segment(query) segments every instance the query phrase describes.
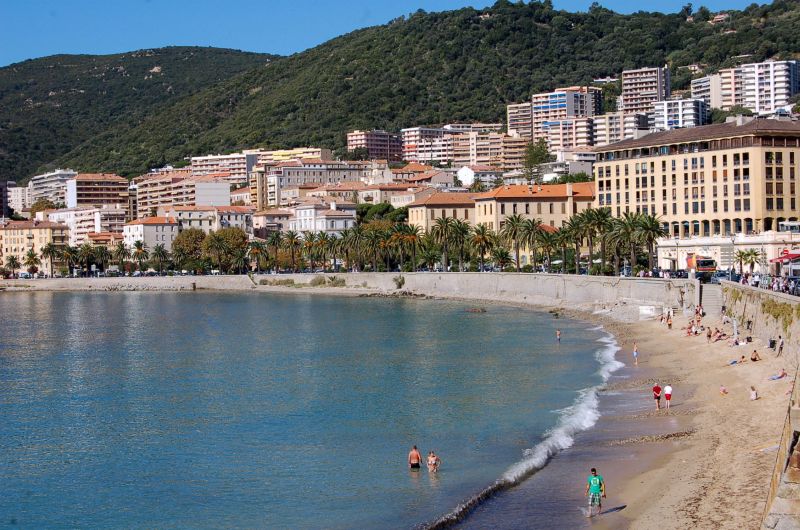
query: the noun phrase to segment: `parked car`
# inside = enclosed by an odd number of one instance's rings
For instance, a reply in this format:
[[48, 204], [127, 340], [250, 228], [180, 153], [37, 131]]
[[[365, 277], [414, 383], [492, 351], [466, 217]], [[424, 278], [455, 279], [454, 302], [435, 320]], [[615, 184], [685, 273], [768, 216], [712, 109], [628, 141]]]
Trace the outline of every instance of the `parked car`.
[[740, 275], [732, 271], [717, 271], [711, 276], [710, 283], [713, 284], [719, 284], [721, 280], [726, 280], [736, 282], [740, 281]]

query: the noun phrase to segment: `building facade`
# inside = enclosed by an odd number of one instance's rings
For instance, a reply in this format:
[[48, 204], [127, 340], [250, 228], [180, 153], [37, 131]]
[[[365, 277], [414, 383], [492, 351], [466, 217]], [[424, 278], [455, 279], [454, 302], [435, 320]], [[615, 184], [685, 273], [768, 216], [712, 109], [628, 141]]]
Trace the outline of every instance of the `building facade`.
[[751, 63], [733, 68], [723, 69], [714, 74], [693, 80], [691, 84], [692, 98], [702, 98], [710, 108], [728, 110], [736, 106], [744, 107], [757, 114], [771, 114], [790, 104], [790, 99], [800, 91], [800, 61], [767, 61], [759, 63]]
[[646, 113], [651, 111], [653, 103], [667, 99], [670, 95], [670, 71], [667, 65], [660, 67], [622, 71], [622, 90], [618, 109], [626, 113]]
[[474, 193], [452, 193], [438, 192], [408, 204], [408, 224], [418, 227], [424, 232], [431, 230], [435, 224], [437, 219], [447, 217], [463, 221], [475, 226], [475, 208]]
[[596, 207], [609, 207], [615, 216], [636, 211], [659, 216], [672, 237], [711, 236], [758, 232], [774, 229], [780, 221], [798, 219], [797, 185], [798, 165], [800, 161], [800, 122], [738, 117], [725, 123], [656, 133], [595, 149], [597, 156], [594, 172], [597, 189]]
[[662, 131], [680, 128], [693, 127], [708, 124], [710, 120], [710, 110], [703, 99], [670, 99], [653, 103], [652, 123], [651, 125], [653, 129]]
[[170, 253], [172, 249], [172, 243], [179, 233], [179, 225], [175, 218], [169, 217], [143, 217], [130, 222], [124, 225], [123, 234], [123, 240], [127, 248], [133, 249], [137, 241], [142, 241], [150, 251], [157, 245], [162, 245]]
[[[59, 249], [63, 249], [68, 244], [68, 228], [64, 225], [47, 221], [29, 220], [25, 221], [12, 221], [0, 226], [0, 256], [4, 265], [11, 256], [16, 257], [20, 264], [24, 264], [25, 258], [29, 251], [33, 251], [41, 261], [39, 270], [49, 274], [51, 270], [60, 265], [60, 262], [53, 262], [48, 258], [41, 258], [41, 252], [45, 245], [52, 243]], [[22, 265], [20, 270], [25, 270], [26, 266]]]
[[136, 198], [138, 217], [150, 217], [160, 208], [171, 206], [227, 206], [231, 204], [230, 184], [226, 179], [218, 177], [213, 174], [195, 177], [188, 177], [183, 174], [175, 174], [169, 173], [140, 180], [137, 185]]
[[230, 184], [247, 184], [252, 170], [258, 162], [259, 154], [256, 152], [244, 152], [225, 155], [210, 155], [191, 157], [191, 172], [192, 176], [220, 175]]
[[76, 171], [69, 169], [56, 169], [55, 171], [33, 176], [29, 181], [31, 205], [41, 199], [49, 200], [55, 204], [66, 204], [66, 182], [78, 176]]
[[252, 202], [259, 210], [281, 206], [288, 202], [282, 194], [283, 189], [313, 184], [320, 186], [359, 181], [370, 176], [372, 172], [370, 168], [364, 164], [335, 161], [328, 161], [307, 159], [280, 163], [275, 165], [258, 166], [253, 172], [254, 178], [251, 187], [255, 196]]
[[403, 151], [402, 139], [399, 135], [382, 130], [363, 131], [359, 130], [355, 130], [347, 133], [347, 147], [348, 151], [353, 151], [357, 149], [367, 149], [369, 159], [380, 159], [392, 161], [398, 161], [402, 159]]
[[89, 234], [103, 232], [122, 233], [126, 220], [126, 209], [114, 206], [106, 206], [104, 207], [81, 207], [37, 212], [36, 216], [39, 221], [44, 220], [65, 225], [69, 231], [69, 245], [76, 247], [89, 242]]
[[128, 201], [128, 191], [129, 185], [128, 180], [117, 175], [105, 173], [101, 174], [79, 174], [66, 182], [66, 208], [89, 207], [118, 206], [127, 209]]

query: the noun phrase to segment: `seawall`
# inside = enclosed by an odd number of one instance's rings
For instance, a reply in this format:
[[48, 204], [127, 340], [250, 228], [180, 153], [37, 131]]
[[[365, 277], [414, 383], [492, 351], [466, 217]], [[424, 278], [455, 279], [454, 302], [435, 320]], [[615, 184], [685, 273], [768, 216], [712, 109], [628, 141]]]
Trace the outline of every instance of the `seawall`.
[[[724, 281], [722, 285], [723, 301], [726, 307], [726, 314], [737, 321], [742, 335], [756, 337], [767, 343], [781, 336], [786, 340], [783, 355], [788, 373], [795, 377], [800, 367], [800, 354], [798, 350], [800, 334], [800, 302], [797, 297]], [[770, 529], [800, 528], [800, 447], [797, 442], [800, 435], [800, 394], [795, 378], [792, 394], [787, 407], [786, 416], [771, 481], [762, 527]]]

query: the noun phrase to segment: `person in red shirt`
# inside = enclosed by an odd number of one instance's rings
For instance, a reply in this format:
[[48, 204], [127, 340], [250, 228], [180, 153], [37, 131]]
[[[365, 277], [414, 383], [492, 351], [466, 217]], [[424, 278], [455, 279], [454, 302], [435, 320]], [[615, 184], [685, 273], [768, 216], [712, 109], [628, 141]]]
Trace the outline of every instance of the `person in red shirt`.
[[656, 383], [653, 388], [653, 396], [656, 403], [657, 410], [660, 410], [660, 403], [662, 390], [658, 383]]

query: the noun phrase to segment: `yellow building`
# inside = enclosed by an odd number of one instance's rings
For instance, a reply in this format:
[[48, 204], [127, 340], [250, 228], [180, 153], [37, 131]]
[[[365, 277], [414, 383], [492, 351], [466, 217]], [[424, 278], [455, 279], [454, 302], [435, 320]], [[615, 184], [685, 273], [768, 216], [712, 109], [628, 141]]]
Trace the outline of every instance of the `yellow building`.
[[[11, 221], [0, 227], [0, 257], [4, 266], [9, 256], [16, 256], [20, 264], [24, 263], [26, 255], [31, 249], [42, 260], [38, 270], [49, 274], [51, 266], [51, 260], [40, 257], [42, 248], [49, 243], [55, 244], [59, 249], [63, 249], [68, 243], [68, 229], [66, 225], [46, 221], [28, 220], [26, 221]], [[20, 270], [25, 270], [26, 266], [22, 265]]]
[[633, 211], [658, 215], [673, 237], [726, 235], [733, 233], [750, 233], [776, 229], [778, 221], [798, 219], [797, 189], [798, 165], [800, 161], [800, 122], [794, 121], [739, 117], [727, 123], [648, 134], [642, 138], [627, 140], [595, 149], [597, 156], [594, 173], [597, 190], [596, 207], [610, 207], [614, 216]]
[[475, 224], [475, 202], [473, 198], [476, 194], [468, 193], [448, 193], [442, 192], [433, 194], [411, 203], [408, 206], [408, 224], [418, 226], [423, 232], [431, 229], [438, 218], [449, 217], [468, 222], [471, 226]]
[[485, 193], [475, 195], [475, 224], [485, 224], [494, 231], [501, 231], [507, 217], [517, 214], [527, 219], [539, 219], [544, 225], [559, 228], [574, 215], [592, 207], [594, 199], [594, 183], [583, 183], [538, 185], [504, 185]]

